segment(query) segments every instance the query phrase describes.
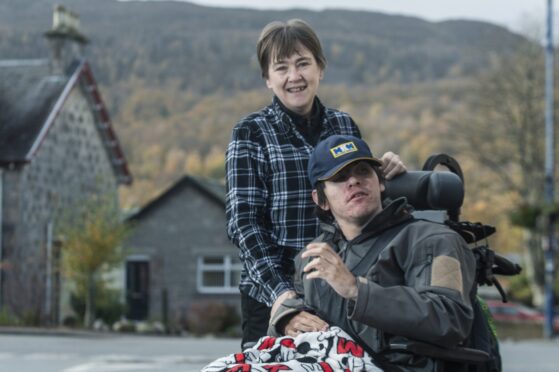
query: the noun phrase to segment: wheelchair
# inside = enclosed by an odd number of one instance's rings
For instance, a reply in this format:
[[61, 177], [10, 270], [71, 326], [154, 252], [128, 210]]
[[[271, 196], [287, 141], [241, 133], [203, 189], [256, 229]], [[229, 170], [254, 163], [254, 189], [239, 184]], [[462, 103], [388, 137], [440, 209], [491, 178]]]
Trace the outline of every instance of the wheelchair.
[[[414, 208], [414, 213], [417, 218], [422, 218], [445, 224], [460, 234], [470, 246], [476, 259], [476, 280], [478, 285], [496, 286], [504, 302], [508, 301], [506, 295], [495, 275], [513, 276], [520, 273], [521, 267], [494, 252], [486, 239], [497, 231], [494, 227], [480, 223], [474, 223], [459, 220], [460, 212], [464, 197], [464, 177], [458, 162], [446, 153], [429, 156], [421, 171], [409, 171], [387, 182], [383, 197], [394, 198], [405, 196]], [[385, 355], [392, 353], [404, 353], [429, 357], [435, 364], [435, 371], [500, 372], [501, 362], [498, 352], [498, 342], [494, 335], [472, 333], [464, 345], [448, 348], [419, 341], [410, 340], [391, 344], [381, 353]], [[489, 332], [487, 315], [482, 309], [476, 295], [473, 299], [474, 309], [474, 321], [473, 332]], [[497, 344], [497, 355], [491, 355], [489, 345], [471, 340], [484, 340], [492, 337]], [[442, 167], [446, 168], [445, 172], [437, 169]]]

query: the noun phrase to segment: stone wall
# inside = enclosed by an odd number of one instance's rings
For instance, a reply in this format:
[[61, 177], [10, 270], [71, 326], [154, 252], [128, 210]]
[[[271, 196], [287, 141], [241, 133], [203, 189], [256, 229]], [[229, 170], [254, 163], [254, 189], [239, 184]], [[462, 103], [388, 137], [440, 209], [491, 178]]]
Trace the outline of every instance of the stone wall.
[[91, 193], [112, 193], [116, 199], [117, 184], [109, 158], [95, 124], [94, 117], [90, 104], [78, 85], [73, 89], [31, 162], [20, 169], [6, 170], [4, 180], [5, 197], [4, 202], [4, 223], [14, 234], [8, 234], [9, 240], [5, 241], [4, 253], [9, 253], [9, 266], [5, 271], [5, 290], [3, 294], [4, 301], [20, 314], [25, 311], [44, 317], [49, 310], [45, 297], [47, 280], [45, 276], [47, 265], [48, 229], [51, 224], [54, 240], [63, 216], [78, 208]]

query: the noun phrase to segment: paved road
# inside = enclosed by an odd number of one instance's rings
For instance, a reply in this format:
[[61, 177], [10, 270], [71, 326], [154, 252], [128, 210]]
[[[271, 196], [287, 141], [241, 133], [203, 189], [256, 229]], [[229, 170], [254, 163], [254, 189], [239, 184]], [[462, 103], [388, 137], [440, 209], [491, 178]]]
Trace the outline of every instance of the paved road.
[[521, 372], [519, 371], [544, 372], [559, 371], [559, 338], [552, 341], [535, 340], [518, 342], [507, 341], [501, 342], [501, 352], [503, 359], [503, 372]]
[[[239, 340], [232, 339], [138, 336], [86, 333], [82, 334], [58, 335], [0, 334], [0, 371], [37, 372], [156, 372], [199, 371], [204, 365], [218, 357], [238, 351]], [[559, 339], [549, 342], [543, 341], [505, 342], [501, 344], [504, 361], [504, 372], [528, 371], [549, 372], [559, 370]]]
[[37, 372], [128, 372], [139, 371], [154, 372], [199, 371], [203, 366], [220, 356], [236, 352], [240, 341], [204, 338], [164, 337], [113, 335], [72, 335], [68, 336], [38, 335], [14, 335], [0, 334], [0, 371]]

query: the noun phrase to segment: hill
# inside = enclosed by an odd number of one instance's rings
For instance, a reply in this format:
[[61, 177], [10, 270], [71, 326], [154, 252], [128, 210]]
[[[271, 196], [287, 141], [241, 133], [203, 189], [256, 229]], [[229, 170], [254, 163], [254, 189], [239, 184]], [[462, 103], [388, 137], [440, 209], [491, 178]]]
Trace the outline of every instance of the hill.
[[[243, 116], [268, 104], [270, 96], [261, 79], [255, 56], [255, 43], [261, 28], [270, 21], [303, 18], [315, 27], [323, 42], [328, 62], [326, 76], [319, 95], [326, 104], [350, 112], [377, 154], [389, 150], [400, 153], [410, 168], [419, 167], [430, 153], [445, 151], [455, 155], [455, 144], [450, 137], [451, 127], [457, 123], [467, 123], [468, 109], [465, 104], [477, 77], [496, 56], [509, 54], [526, 39], [490, 23], [457, 20], [433, 23], [416, 18], [377, 13], [337, 10], [313, 11], [303, 10], [271, 11], [213, 8], [181, 2], [122, 2], [111, 0], [1, 0], [0, 5], [0, 55], [2, 59], [46, 57], [49, 53], [42, 33], [50, 28], [53, 5], [60, 2], [80, 14], [82, 31], [91, 39], [86, 52], [100, 85], [135, 179], [134, 185], [121, 193], [124, 207], [138, 207], [187, 172], [222, 178], [224, 152], [232, 126]], [[470, 195], [475, 195], [476, 185], [468, 187]]]
[[33, 58], [48, 53], [41, 33], [50, 28], [53, 4], [62, 3], [80, 14], [83, 32], [92, 40], [88, 52], [100, 82], [104, 84], [138, 79], [156, 85], [173, 81], [183, 89], [205, 94], [221, 90], [233, 90], [260, 87], [261, 82], [254, 54], [256, 40], [262, 27], [271, 20], [285, 20], [296, 17], [304, 19], [315, 27], [322, 40], [329, 62], [325, 84], [370, 84], [390, 81], [407, 83], [452, 77], [470, 76], [487, 65], [491, 53], [504, 53], [523, 38], [501, 27], [489, 23], [458, 20], [434, 23], [416, 18], [361, 11], [327, 10], [318, 12], [306, 10], [268, 11], [203, 7], [186, 2], [89, 0], [3, 0], [0, 4], [0, 55], [4, 58]]

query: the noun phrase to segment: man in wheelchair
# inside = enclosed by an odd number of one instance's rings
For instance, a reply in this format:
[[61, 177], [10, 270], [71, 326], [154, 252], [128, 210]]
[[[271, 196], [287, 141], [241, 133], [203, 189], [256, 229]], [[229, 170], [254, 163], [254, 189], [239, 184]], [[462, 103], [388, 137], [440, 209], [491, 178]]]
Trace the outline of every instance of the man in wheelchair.
[[[493, 359], [488, 345], [483, 345], [492, 335], [479, 333], [489, 331], [477, 297], [477, 284], [497, 284], [490, 273], [494, 265], [490, 250], [484, 247], [470, 248], [467, 244], [484, 238], [495, 230], [488, 226], [448, 221], [444, 224], [414, 218], [409, 201], [423, 209], [459, 209], [463, 198], [463, 186], [460, 178], [452, 173], [411, 172], [391, 182], [390, 191], [381, 196], [386, 185], [379, 170], [380, 161], [374, 157], [364, 141], [354, 136], [331, 136], [317, 145], [309, 161], [309, 178], [313, 187], [312, 197], [317, 206], [317, 214], [321, 222], [322, 233], [296, 257], [294, 279], [297, 297], [285, 300], [272, 316], [268, 332], [272, 337], [262, 338], [254, 348], [209, 366], [203, 371], [257, 371], [286, 369], [307, 371], [364, 370], [378, 370], [372, 363], [386, 371], [500, 371], [500, 358]], [[321, 354], [335, 354], [333, 362], [308, 357], [309, 350]], [[365, 350], [371, 359], [348, 362], [353, 356], [366, 357]], [[399, 197], [381, 203], [382, 197], [405, 195], [409, 198]], [[472, 326], [476, 331], [478, 340], [472, 341]], [[318, 335], [313, 342], [305, 335]], [[346, 346], [354, 340], [359, 347]], [[248, 366], [256, 360], [265, 364]], [[236, 363], [236, 368], [221, 368]], [[485, 350], [471, 349], [482, 345]], [[292, 363], [279, 365], [278, 361]]]
[[455, 232], [446, 226], [413, 218], [411, 209], [404, 198], [394, 200], [384, 207], [381, 203], [381, 193], [385, 187], [378, 168], [381, 164], [371, 153], [366, 143], [358, 138], [347, 136], [332, 136], [317, 146], [309, 161], [309, 176], [313, 189], [313, 199], [317, 205], [317, 214], [321, 220], [322, 234], [296, 258], [295, 287], [300, 297], [286, 301], [272, 318], [269, 334], [296, 336], [300, 332], [319, 331], [323, 321], [332, 326], [339, 326], [357, 341], [382, 365], [386, 363], [400, 365], [407, 370], [435, 370], [433, 361], [427, 357], [397, 352], [379, 356], [388, 345], [403, 338], [417, 340], [443, 346], [459, 345], [469, 335], [474, 315], [471, 303], [471, 294], [475, 284], [475, 258], [465, 241]]

